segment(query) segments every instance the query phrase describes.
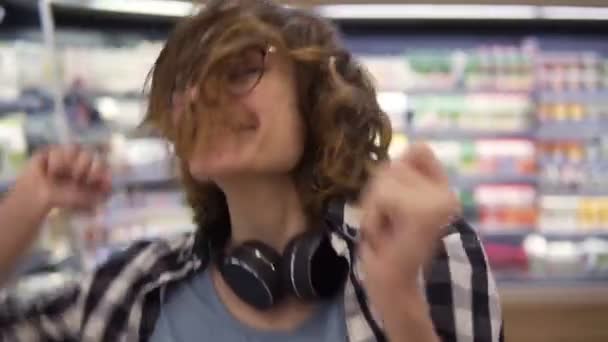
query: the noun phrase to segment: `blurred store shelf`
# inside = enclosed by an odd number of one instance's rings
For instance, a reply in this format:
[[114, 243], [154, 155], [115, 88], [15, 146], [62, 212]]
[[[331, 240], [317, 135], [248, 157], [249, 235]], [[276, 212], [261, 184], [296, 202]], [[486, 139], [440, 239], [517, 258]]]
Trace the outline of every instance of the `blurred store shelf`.
[[533, 276], [526, 274], [500, 274], [496, 276], [496, 280], [504, 287], [508, 287], [515, 288], [520, 286], [524, 282], [527, 286], [544, 287], [560, 287], [569, 288], [581, 286], [587, 286], [602, 287], [608, 290], [608, 274], [604, 275], [568, 276], [555, 276], [539, 275]]
[[599, 304], [608, 305], [608, 277], [584, 277], [578, 278], [567, 277], [548, 279], [526, 279], [515, 277], [497, 277], [497, 281], [501, 297], [504, 302], [512, 304], [516, 303], [520, 303], [528, 305], [535, 304], [543, 304], [547, 303], [552, 305], [559, 304], [575, 303], [579, 305], [584, 304]]
[[504, 174], [490, 174], [488, 175], [460, 175], [451, 177], [451, 181], [457, 188], [468, 189], [476, 187], [480, 185], [488, 184], [489, 185], [495, 184], [499, 185], [508, 184], [526, 184], [533, 185], [537, 183], [538, 179], [537, 175]]
[[533, 227], [527, 227], [503, 229], [490, 228], [479, 227], [480, 235], [484, 240], [500, 242], [501, 241], [516, 241], [520, 242], [525, 238], [532, 235], [536, 235], [541, 236], [549, 240], [565, 240], [572, 241], [581, 240], [589, 238], [601, 238], [608, 239], [608, 229], [597, 229], [562, 231], [540, 231]]
[[[176, 178], [151, 176], [147, 177], [131, 176], [120, 176], [113, 179], [113, 188], [115, 191], [122, 190], [129, 188], [131, 189], [156, 190], [177, 189], [179, 186], [179, 182]], [[0, 181], [0, 194], [4, 193], [10, 189], [14, 183], [13, 181]]]
[[171, 170], [171, 162], [166, 160], [157, 160], [159, 161], [150, 162], [137, 165], [133, 165], [123, 172], [116, 173], [113, 179], [113, 188], [118, 189], [132, 187], [146, 189], [161, 188], [175, 188], [178, 184], [178, 180]]
[[537, 139], [544, 141], [585, 140], [604, 137], [608, 131], [608, 122], [600, 121], [594, 122], [590, 120], [581, 122], [564, 120], [563, 122], [559, 123], [541, 124], [537, 133]]
[[474, 225], [478, 230], [481, 237], [489, 239], [497, 239], [499, 240], [503, 238], [524, 237], [535, 232], [536, 228], [533, 226], [522, 226], [505, 228], [486, 225]]
[[508, 89], [492, 88], [477, 88], [468, 89], [464, 88], [448, 89], [443, 89], [440, 88], [436, 89], [407, 89], [402, 91], [409, 96], [425, 96], [430, 95], [434, 96], [453, 95], [459, 96], [468, 95], [474, 95], [478, 94], [483, 95], [491, 94], [512, 95], [529, 95], [532, 93], [529, 91]]
[[149, 190], [153, 190], [174, 189], [179, 186], [179, 181], [174, 178], [168, 178], [156, 177], [146, 178], [124, 177], [119, 177], [113, 181], [113, 189], [118, 190], [128, 188], [133, 188]]
[[0, 100], [0, 117], [4, 114], [8, 114], [16, 112], [26, 112], [40, 110], [44, 107], [45, 103], [41, 99], [27, 96], [29, 97], [21, 97], [17, 99], [11, 100]]
[[567, 91], [569, 90], [561, 91], [550, 91], [544, 90], [537, 93], [538, 98], [540, 101], [553, 102], [593, 102], [604, 101], [608, 96], [608, 90], [602, 89], [598, 89], [594, 90], [589, 90]]
[[535, 137], [534, 132], [525, 130], [511, 131], [493, 131], [473, 130], [451, 129], [443, 129], [441, 130], [418, 130], [414, 132], [416, 138], [439, 140], [466, 140], [489, 139], [530, 139]]

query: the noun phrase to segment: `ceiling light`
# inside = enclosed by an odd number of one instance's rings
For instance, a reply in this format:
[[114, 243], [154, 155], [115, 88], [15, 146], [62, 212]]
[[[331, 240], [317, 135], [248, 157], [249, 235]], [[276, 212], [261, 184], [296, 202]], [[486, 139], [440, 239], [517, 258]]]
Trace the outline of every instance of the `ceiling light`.
[[608, 8], [596, 7], [583, 7], [561, 6], [548, 6], [544, 7], [541, 7], [540, 14], [543, 19], [564, 20], [608, 20]]
[[435, 5], [393, 4], [346, 4], [342, 5], [326, 5], [317, 7], [317, 11], [323, 16], [334, 19], [533, 19], [537, 18], [535, 6], [515, 5]]
[[170, 0], [50, 0], [53, 5], [69, 8], [94, 10], [108, 12], [131, 14], [146, 15], [169, 17], [181, 17], [189, 15], [195, 12], [198, 7], [191, 3], [182, 1]]

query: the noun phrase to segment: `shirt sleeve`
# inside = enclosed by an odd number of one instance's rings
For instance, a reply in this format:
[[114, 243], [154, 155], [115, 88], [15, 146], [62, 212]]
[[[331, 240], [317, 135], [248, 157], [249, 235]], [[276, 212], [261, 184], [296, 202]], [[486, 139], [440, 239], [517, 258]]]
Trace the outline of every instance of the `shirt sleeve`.
[[0, 301], [0, 341], [25, 341], [29, 342], [42, 341], [73, 341], [77, 340], [80, 323], [82, 288], [78, 282], [71, 282], [58, 289], [39, 294], [32, 298], [24, 298], [20, 296], [9, 296]]
[[[83, 327], [92, 319], [92, 314], [98, 306], [103, 305], [120, 308], [122, 304], [120, 299], [113, 298], [113, 294], [108, 294], [109, 288], [115, 283], [124, 285], [127, 280], [121, 278], [122, 271], [134, 261], [139, 255], [143, 251], [151, 245], [152, 241], [141, 241], [135, 243], [125, 250], [115, 254], [89, 274], [84, 275], [56, 289], [49, 289], [25, 299], [21, 296], [9, 296], [0, 300], [0, 341], [32, 342], [43, 341], [48, 342], [81, 341]], [[106, 320], [104, 316], [96, 317], [95, 321]]]
[[449, 233], [442, 239], [437, 255], [425, 274], [426, 297], [430, 307], [432, 319], [437, 333], [441, 340], [447, 342], [496, 342], [503, 342], [503, 324], [499, 298], [496, 283], [488, 266], [486, 255], [477, 235], [470, 225], [463, 220], [458, 220], [449, 227]]

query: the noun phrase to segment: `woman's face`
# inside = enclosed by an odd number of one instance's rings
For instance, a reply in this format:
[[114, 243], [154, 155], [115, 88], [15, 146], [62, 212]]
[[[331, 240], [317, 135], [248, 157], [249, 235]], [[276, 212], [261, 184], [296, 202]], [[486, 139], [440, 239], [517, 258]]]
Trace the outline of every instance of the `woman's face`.
[[196, 143], [189, 165], [190, 171], [194, 178], [201, 181], [209, 179], [217, 181], [224, 177], [285, 174], [294, 169], [302, 156], [304, 145], [304, 124], [297, 105], [296, 82], [292, 63], [269, 48], [268, 50], [258, 49], [250, 49], [241, 54], [228, 69], [227, 79], [231, 100], [212, 115], [222, 115], [223, 123], [212, 132], [208, 145], [201, 142]]

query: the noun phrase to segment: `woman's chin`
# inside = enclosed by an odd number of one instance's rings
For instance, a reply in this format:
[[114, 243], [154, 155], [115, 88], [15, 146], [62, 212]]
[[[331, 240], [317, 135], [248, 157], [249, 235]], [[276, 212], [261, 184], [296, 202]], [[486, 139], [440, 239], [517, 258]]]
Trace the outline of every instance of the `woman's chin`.
[[226, 177], [230, 177], [252, 173], [253, 173], [253, 168], [247, 163], [237, 161], [223, 160], [210, 160], [196, 165], [191, 165], [190, 168], [191, 174], [198, 180], [202, 180], [217, 179]]

